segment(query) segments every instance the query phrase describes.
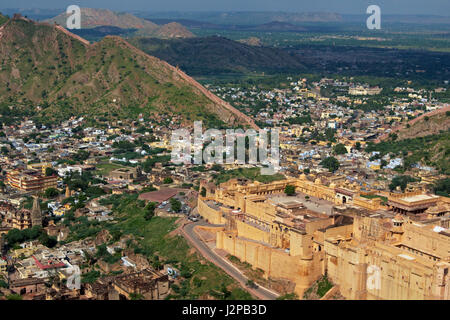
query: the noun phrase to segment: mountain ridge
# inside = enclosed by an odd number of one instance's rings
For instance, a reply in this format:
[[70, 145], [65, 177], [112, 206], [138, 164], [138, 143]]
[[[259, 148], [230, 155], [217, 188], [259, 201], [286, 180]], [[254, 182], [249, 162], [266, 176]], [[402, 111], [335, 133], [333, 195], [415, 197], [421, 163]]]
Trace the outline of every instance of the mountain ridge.
[[141, 51], [120, 37], [108, 36], [99, 42], [91, 44], [59, 26], [53, 26], [47, 23], [37, 23], [24, 18], [15, 17], [1, 27], [0, 38], [0, 105], [19, 105], [29, 109], [33, 106], [40, 105], [39, 116], [51, 119], [55, 117], [88, 114], [95, 116], [104, 115], [121, 118], [137, 117], [140, 113], [158, 115], [165, 113], [180, 118], [182, 122], [198, 120], [227, 122], [231, 125], [248, 125], [256, 127], [250, 119], [208, 91], [193, 79], [168, 63]]
[[[118, 27], [122, 29], [137, 29], [137, 35], [151, 36], [161, 38], [185, 38], [194, 37], [194, 35], [187, 29], [179, 23], [171, 23], [160, 26], [148, 20], [139, 18], [129, 13], [119, 13], [106, 9], [81, 8], [81, 29], [89, 29], [101, 26], [111, 26]], [[64, 12], [57, 16], [46, 20], [43, 22], [54, 23], [64, 26], [69, 15]]]

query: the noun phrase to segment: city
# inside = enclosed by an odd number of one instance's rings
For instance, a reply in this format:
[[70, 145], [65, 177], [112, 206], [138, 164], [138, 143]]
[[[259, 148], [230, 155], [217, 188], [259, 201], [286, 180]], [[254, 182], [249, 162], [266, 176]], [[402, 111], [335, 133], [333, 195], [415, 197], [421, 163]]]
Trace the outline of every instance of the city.
[[[450, 112], [450, 19], [436, 26], [423, 22], [412, 43], [409, 33], [388, 19], [386, 30], [353, 31], [358, 25], [346, 16], [279, 13], [277, 21], [268, 13], [238, 13], [217, 17], [212, 13], [160, 13], [160, 19], [145, 11], [122, 14], [102, 9], [81, 8], [81, 28], [65, 28], [66, 13], [53, 9], [11, 13], [3, 7], [0, 22], [0, 300], [400, 300], [450, 300], [450, 191], [449, 142]], [[174, 161], [182, 152], [174, 137], [179, 130], [195, 137], [186, 149], [194, 155], [197, 141], [204, 161]], [[276, 170], [268, 175], [263, 157], [251, 151], [255, 146], [278, 151]], [[241, 144], [221, 145], [219, 149], [211, 148], [231, 129], [240, 129]], [[217, 314], [226, 311], [184, 305], [187, 314]], [[339, 32], [329, 31], [327, 23], [341, 23]], [[268, 20], [266, 24], [247, 24], [245, 19]], [[383, 44], [397, 37], [401, 48]], [[311, 54], [336, 49], [327, 57]], [[196, 57], [195, 52], [215, 57], [211, 60]], [[203, 124], [200, 133], [195, 131], [196, 120]], [[272, 138], [263, 142], [262, 133]], [[436, 35], [431, 40], [422, 34]]]

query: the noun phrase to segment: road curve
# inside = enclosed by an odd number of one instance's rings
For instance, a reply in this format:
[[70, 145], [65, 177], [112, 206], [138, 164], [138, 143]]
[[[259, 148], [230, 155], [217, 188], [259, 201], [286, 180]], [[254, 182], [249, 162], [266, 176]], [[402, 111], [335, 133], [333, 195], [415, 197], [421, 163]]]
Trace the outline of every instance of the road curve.
[[182, 234], [202, 255], [204, 257], [219, 267], [238, 282], [242, 287], [256, 297], [262, 300], [275, 300], [279, 295], [263, 287], [259, 286], [259, 284], [257, 288], [250, 288], [246, 286], [248, 278], [243, 275], [237, 268], [227, 261], [226, 261], [205, 244], [198, 236], [194, 230], [194, 227], [199, 226], [215, 226], [202, 221], [195, 223], [188, 223], [182, 227]]

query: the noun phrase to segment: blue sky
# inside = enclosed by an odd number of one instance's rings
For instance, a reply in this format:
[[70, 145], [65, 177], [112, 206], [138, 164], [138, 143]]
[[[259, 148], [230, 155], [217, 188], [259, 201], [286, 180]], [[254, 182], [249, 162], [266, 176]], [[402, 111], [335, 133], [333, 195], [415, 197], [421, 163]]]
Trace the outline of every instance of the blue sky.
[[0, 8], [64, 8], [72, 4], [76, 4], [83, 7], [105, 8], [117, 11], [131, 11], [136, 10], [153, 11], [286, 11], [301, 12], [322, 11], [352, 14], [364, 14], [368, 5], [375, 4], [381, 7], [382, 13], [389, 14], [430, 14], [450, 16], [450, 0], [129, 0], [125, 1], [121, 0], [83, 0], [79, 1], [75, 0], [41, 0], [37, 1], [33, 0], [1, 0]]

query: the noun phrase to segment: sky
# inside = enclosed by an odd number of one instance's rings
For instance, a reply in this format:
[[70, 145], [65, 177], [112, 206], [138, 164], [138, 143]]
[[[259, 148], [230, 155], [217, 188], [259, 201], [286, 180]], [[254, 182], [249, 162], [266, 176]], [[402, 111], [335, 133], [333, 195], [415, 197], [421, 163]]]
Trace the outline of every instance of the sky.
[[70, 5], [75, 4], [81, 7], [100, 8], [110, 9], [116, 11], [145, 11], [149, 12], [166, 11], [275, 11], [298, 12], [315, 12], [320, 11], [341, 13], [342, 14], [366, 14], [367, 7], [372, 4], [380, 6], [382, 13], [387, 14], [426, 14], [450, 16], [450, 0], [125, 0], [41, 0], [37, 1], [33, 0], [0, 0], [0, 8], [37, 8], [54, 9], [65, 8]]

